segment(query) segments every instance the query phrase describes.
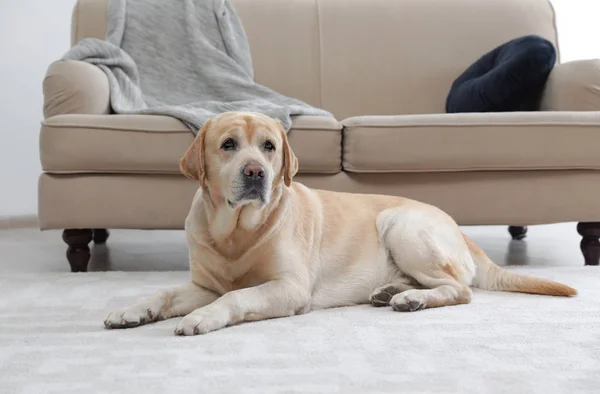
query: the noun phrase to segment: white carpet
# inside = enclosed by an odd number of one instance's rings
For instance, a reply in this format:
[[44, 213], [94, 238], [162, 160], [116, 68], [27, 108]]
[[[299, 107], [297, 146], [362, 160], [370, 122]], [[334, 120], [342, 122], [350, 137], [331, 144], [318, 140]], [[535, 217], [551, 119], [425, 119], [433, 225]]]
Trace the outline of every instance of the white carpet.
[[157, 273], [5, 274], [0, 281], [0, 393], [7, 393], [152, 393], [369, 393], [530, 393], [600, 393], [600, 269], [594, 267], [568, 268], [539, 268], [511, 268], [510, 269], [562, 281], [577, 288], [581, 295], [571, 299], [476, 291], [472, 304], [417, 312], [410, 314], [366, 306], [319, 311], [296, 317], [245, 324], [196, 337], [179, 337], [172, 335], [177, 319], [128, 330], [106, 330], [101, 323], [108, 311], [157, 290], [183, 283], [189, 278], [186, 272]]

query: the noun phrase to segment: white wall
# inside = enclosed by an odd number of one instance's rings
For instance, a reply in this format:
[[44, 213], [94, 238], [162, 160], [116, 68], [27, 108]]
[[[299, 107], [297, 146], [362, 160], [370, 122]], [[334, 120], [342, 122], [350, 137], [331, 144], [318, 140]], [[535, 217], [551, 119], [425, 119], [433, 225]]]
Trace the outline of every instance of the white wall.
[[562, 62], [580, 59], [593, 58], [600, 58], [600, 24], [598, 24], [598, 15], [600, 15], [600, 1], [596, 0], [551, 0], [557, 15], [557, 23], [559, 35], [559, 43]]
[[[37, 213], [37, 180], [41, 170], [39, 162], [38, 149], [39, 122], [42, 118], [42, 102], [41, 81], [48, 65], [62, 55], [69, 48], [71, 10], [76, 0], [0, 0], [0, 217], [33, 214]], [[559, 38], [563, 61], [600, 56], [600, 25], [596, 22], [600, 11], [600, 3], [596, 0], [553, 0], [558, 16]]]
[[0, 0], [0, 217], [33, 214], [37, 214], [37, 180], [41, 170], [39, 162], [38, 143], [39, 127], [42, 116], [42, 98], [41, 83], [48, 65], [68, 50], [70, 43], [70, 26], [71, 10], [76, 0]]

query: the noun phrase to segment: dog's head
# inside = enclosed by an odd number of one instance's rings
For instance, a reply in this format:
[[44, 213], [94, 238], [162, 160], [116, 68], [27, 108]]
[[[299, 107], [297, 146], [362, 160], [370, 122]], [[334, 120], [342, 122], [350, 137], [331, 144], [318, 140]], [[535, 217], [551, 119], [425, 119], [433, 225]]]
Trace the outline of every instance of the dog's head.
[[184, 175], [199, 182], [203, 188], [207, 188], [213, 197], [222, 198], [232, 207], [251, 203], [258, 208], [262, 208], [270, 202], [273, 191], [282, 184], [289, 187], [298, 169], [298, 162], [288, 143], [286, 133], [279, 121], [261, 114], [240, 112], [227, 112], [207, 121], [199, 132], [195, 140], [180, 161], [180, 169]]

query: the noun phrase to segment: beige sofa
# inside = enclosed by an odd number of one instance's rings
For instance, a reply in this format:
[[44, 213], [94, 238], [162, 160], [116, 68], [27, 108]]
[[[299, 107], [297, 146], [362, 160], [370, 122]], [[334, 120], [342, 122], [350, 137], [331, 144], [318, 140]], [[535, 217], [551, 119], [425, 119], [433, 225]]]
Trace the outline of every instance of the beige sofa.
[[[525, 233], [519, 226], [570, 221], [583, 222], [579, 224], [586, 264], [599, 264], [600, 210], [600, 154], [600, 62], [582, 61], [557, 65], [550, 77], [542, 102], [542, 112], [520, 113], [444, 114], [445, 100], [452, 81], [477, 58], [500, 43], [525, 34], [537, 34], [557, 44], [555, 13], [547, 0], [233, 0], [250, 40], [257, 81], [278, 91], [331, 111], [337, 118], [297, 117], [288, 136], [301, 164], [296, 180], [312, 187], [360, 193], [383, 193], [410, 197], [434, 204], [449, 212], [462, 225], [512, 225], [515, 238]], [[68, 258], [74, 271], [86, 270], [91, 240], [106, 241], [106, 228], [149, 229], [181, 229], [197, 185], [179, 173], [178, 161], [194, 137], [179, 120], [158, 116], [127, 116], [110, 114], [108, 82], [103, 72], [87, 63], [57, 61], [50, 66], [43, 84], [45, 104], [40, 139], [42, 174], [39, 181], [39, 222], [42, 229], [66, 229], [63, 237], [69, 245]], [[85, 37], [105, 37], [107, 0], [80, 0], [73, 11], [72, 44]]]

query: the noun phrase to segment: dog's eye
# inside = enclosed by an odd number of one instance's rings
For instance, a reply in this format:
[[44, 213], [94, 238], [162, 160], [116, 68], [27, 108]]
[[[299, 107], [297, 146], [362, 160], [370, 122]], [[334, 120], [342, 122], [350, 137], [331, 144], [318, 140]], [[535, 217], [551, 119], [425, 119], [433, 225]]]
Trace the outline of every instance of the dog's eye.
[[225, 140], [221, 146], [221, 149], [228, 151], [236, 149], [236, 142], [234, 139], [230, 138], [226, 140]]
[[266, 141], [264, 145], [264, 149], [267, 151], [271, 152], [275, 150], [275, 148], [274, 144], [270, 141]]

